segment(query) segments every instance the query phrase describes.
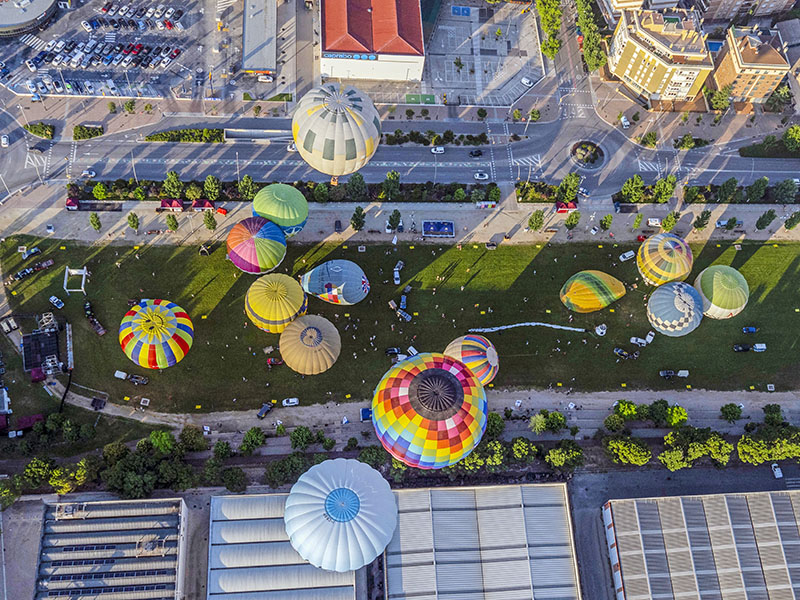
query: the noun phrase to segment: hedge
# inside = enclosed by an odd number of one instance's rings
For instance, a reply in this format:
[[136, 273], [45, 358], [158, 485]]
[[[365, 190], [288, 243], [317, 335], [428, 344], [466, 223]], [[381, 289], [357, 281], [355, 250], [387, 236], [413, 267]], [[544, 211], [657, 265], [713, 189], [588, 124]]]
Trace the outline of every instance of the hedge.
[[518, 182], [516, 185], [517, 201], [523, 203], [542, 203], [555, 202], [557, 193], [558, 186], [551, 185], [540, 181], [531, 181], [529, 182]]
[[53, 139], [55, 132], [55, 126], [41, 122], [23, 125], [25, 129], [32, 134], [45, 139]]
[[76, 125], [73, 130], [73, 140], [82, 140], [89, 139], [100, 136], [104, 134], [104, 129], [102, 126], [98, 127], [92, 127], [81, 125]]
[[178, 129], [159, 132], [145, 136], [146, 141], [181, 142], [198, 143], [220, 143], [224, 141], [224, 136], [223, 129]]

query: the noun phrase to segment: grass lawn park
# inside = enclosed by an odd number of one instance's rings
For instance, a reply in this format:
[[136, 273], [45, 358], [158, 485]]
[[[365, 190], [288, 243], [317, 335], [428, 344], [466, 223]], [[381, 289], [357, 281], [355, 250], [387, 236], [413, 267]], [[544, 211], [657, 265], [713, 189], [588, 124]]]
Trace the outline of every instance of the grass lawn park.
[[[371, 282], [370, 296], [356, 306], [335, 306], [311, 296], [308, 313], [324, 315], [336, 325], [342, 337], [342, 352], [335, 366], [321, 375], [302, 377], [285, 366], [267, 368], [266, 358], [278, 356], [278, 338], [254, 327], [243, 311], [244, 294], [256, 277], [239, 272], [226, 258], [225, 244], [214, 246], [210, 256], [200, 256], [196, 246], [86, 246], [60, 240], [8, 237], [0, 249], [4, 277], [35, 261], [52, 258], [56, 265], [6, 288], [13, 311], [24, 316], [52, 309], [73, 324], [75, 356], [74, 382], [109, 393], [112, 402], [137, 404], [143, 395], [151, 399], [150, 408], [159, 411], [202, 412], [255, 408], [266, 402], [297, 396], [303, 404], [367, 399], [391, 362], [383, 353], [386, 347], [414, 345], [419, 351], [441, 351], [454, 338], [474, 327], [490, 327], [532, 321], [586, 328], [586, 333], [527, 326], [487, 335], [499, 350], [500, 369], [493, 388], [571, 388], [575, 391], [638, 389], [673, 389], [764, 390], [771, 382], [777, 390], [798, 389], [800, 378], [795, 352], [800, 341], [799, 244], [726, 244], [692, 245], [696, 264], [688, 282], [712, 262], [738, 267], [750, 284], [750, 302], [742, 315], [718, 322], [707, 317], [696, 331], [680, 339], [658, 335], [637, 360], [617, 360], [612, 348], [636, 349], [628, 340], [633, 336], [644, 337], [651, 328], [646, 318], [646, 297], [652, 289], [642, 283], [633, 260], [621, 264], [617, 256], [635, 246], [606, 244], [502, 246], [490, 251], [482, 245], [368, 245], [362, 254], [355, 245], [326, 243], [306, 247], [290, 242], [286, 258], [276, 271], [297, 276], [326, 259], [347, 258], [361, 265]], [[137, 367], [121, 352], [116, 331], [131, 299], [164, 297], [187, 309], [194, 322], [194, 343], [185, 360], [160, 372]], [[624, 298], [598, 313], [570, 314], [557, 295], [566, 278], [583, 269], [601, 269], [623, 281], [630, 289]], [[83, 315], [83, 294], [66, 295], [62, 288], [65, 265], [90, 268], [87, 296], [108, 333], [99, 338]], [[412, 322], [401, 322], [387, 304], [409, 283], [413, 288], [407, 299]], [[112, 375], [117, 370], [150, 376], [150, 385], [137, 387]], [[733, 353], [733, 343], [767, 343], [766, 353]], [[690, 378], [666, 381], [657, 376], [660, 369], [690, 369]], [[44, 253], [23, 263], [18, 245], [39, 246]], [[401, 259], [405, 262], [400, 286], [391, 283], [392, 268]], [[55, 311], [47, 301], [52, 293], [66, 302], [63, 310]], [[599, 338], [593, 328], [600, 323], [608, 324], [608, 335]], [[746, 336], [740, 331], [745, 324], [759, 327], [758, 334]], [[29, 330], [35, 321], [22, 318], [21, 327]], [[30, 387], [29, 395], [40, 394], [39, 387]]]

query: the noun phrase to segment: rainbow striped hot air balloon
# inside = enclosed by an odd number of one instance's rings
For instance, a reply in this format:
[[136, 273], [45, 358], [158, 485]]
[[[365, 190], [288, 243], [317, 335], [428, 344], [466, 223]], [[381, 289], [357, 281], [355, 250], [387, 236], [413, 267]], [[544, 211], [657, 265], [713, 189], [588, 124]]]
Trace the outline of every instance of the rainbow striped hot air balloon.
[[567, 308], [578, 313], [588, 313], [602, 309], [624, 296], [626, 292], [624, 284], [615, 278], [603, 272], [594, 270], [585, 270], [577, 273], [566, 281], [560, 292], [560, 299]]
[[300, 285], [296, 280], [287, 275], [279, 273], [272, 273], [263, 276], [256, 280], [250, 287], [245, 297], [245, 312], [250, 319], [258, 328], [271, 333], [281, 333], [290, 322], [307, 311], [307, 298]]
[[444, 354], [465, 364], [484, 386], [491, 382], [497, 374], [499, 369], [499, 363], [497, 351], [489, 339], [483, 336], [475, 334], [469, 334], [455, 339], [445, 349]]
[[658, 286], [670, 281], [686, 279], [692, 268], [693, 260], [691, 249], [685, 240], [671, 233], [661, 233], [650, 237], [643, 242], [638, 250], [636, 259], [639, 272], [646, 283], [654, 286]]
[[286, 241], [284, 233], [277, 225], [262, 217], [249, 217], [236, 224], [231, 230], [227, 238], [227, 250], [229, 259], [242, 271], [253, 274], [262, 274], [273, 270], [280, 264], [286, 253]]
[[160, 369], [172, 366], [182, 360], [191, 347], [193, 339], [193, 327], [191, 319], [184, 309], [172, 302], [160, 299], [143, 299], [126, 313], [121, 322], [119, 332], [119, 341], [123, 351], [135, 364], [152, 369]]
[[388, 371], [377, 386], [372, 402], [373, 424], [381, 444], [393, 456], [407, 465], [423, 469], [437, 469], [455, 464], [470, 454], [478, 444], [485, 430], [487, 418], [487, 402], [483, 386], [475, 375], [461, 362], [439, 353], [421, 353], [399, 362]]

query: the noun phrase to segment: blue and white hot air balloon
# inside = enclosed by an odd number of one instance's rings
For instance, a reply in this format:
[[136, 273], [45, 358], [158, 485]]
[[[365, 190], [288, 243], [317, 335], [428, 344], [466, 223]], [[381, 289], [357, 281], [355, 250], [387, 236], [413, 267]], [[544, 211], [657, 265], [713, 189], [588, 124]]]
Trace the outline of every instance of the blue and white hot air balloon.
[[352, 305], [358, 303], [366, 297], [370, 289], [370, 284], [363, 270], [355, 263], [349, 260], [337, 259], [320, 264], [301, 276], [300, 283], [306, 293], [313, 295], [329, 303], [344, 305]]

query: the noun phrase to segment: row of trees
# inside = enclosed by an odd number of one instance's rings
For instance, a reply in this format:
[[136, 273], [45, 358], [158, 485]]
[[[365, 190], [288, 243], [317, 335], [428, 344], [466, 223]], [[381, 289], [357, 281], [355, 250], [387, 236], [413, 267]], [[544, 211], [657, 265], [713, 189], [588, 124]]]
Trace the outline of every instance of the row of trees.
[[583, 56], [589, 71], [595, 71], [606, 65], [607, 61], [607, 56], [603, 48], [600, 33], [595, 21], [590, 0], [576, 0], [577, 18], [577, 24], [580, 28], [584, 38], [583, 45]]
[[540, 0], [536, 2], [537, 11], [539, 15], [541, 26], [545, 36], [541, 43], [541, 50], [544, 55], [553, 60], [558, 53], [562, 45], [562, 41], [558, 37], [560, 32], [562, 16], [562, 10], [559, 0]]
[[624, 182], [619, 194], [619, 198], [622, 202], [629, 203], [640, 203], [645, 202], [664, 203], [668, 202], [673, 195], [677, 185], [677, 178], [672, 174], [658, 180], [651, 186], [646, 186], [641, 176], [637, 174], [635, 174]]
[[737, 203], [757, 203], [765, 201], [781, 204], [795, 203], [797, 199], [798, 187], [794, 179], [790, 178], [781, 181], [773, 186], [769, 186], [769, 179], [765, 176], [756, 180], [748, 186], [740, 186], [736, 178], [731, 177], [718, 186], [709, 185], [705, 186], [688, 186], [684, 188], [684, 200], [688, 203], [700, 202]]

